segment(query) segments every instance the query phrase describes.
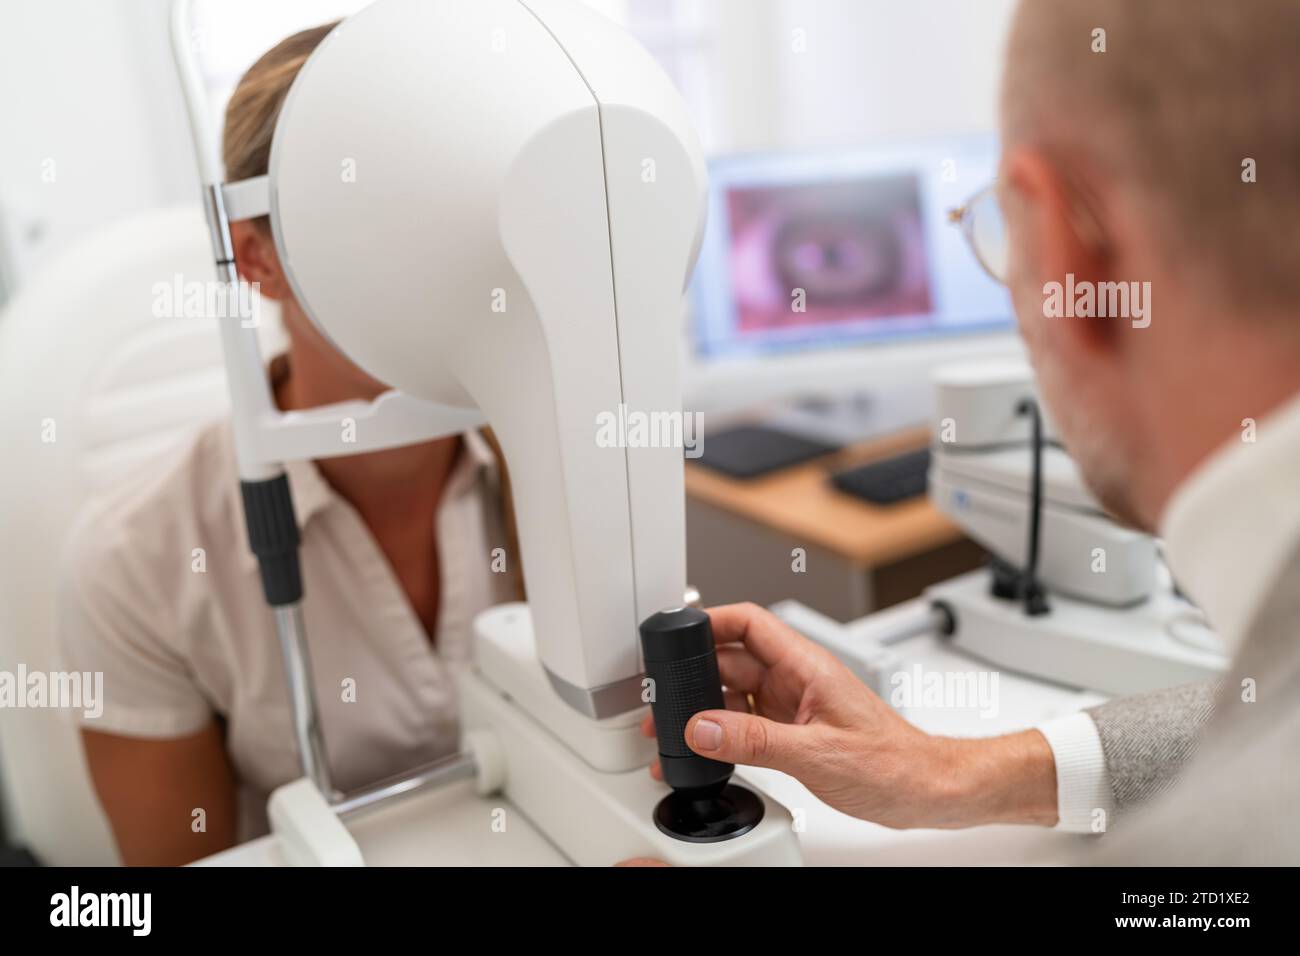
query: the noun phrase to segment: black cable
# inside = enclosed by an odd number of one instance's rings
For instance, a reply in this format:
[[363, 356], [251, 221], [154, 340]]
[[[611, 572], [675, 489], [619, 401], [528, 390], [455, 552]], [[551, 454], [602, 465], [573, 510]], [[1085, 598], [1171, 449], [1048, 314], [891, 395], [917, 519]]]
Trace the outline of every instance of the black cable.
[[1031, 496], [1026, 564], [1020, 582], [1020, 589], [1026, 615], [1037, 616], [1050, 612], [1045, 590], [1038, 578], [1043, 490], [1043, 455], [1042, 414], [1037, 402], [1032, 399], [1025, 399], [1017, 406], [1017, 414], [1031, 416], [1031, 441], [1032, 455]]

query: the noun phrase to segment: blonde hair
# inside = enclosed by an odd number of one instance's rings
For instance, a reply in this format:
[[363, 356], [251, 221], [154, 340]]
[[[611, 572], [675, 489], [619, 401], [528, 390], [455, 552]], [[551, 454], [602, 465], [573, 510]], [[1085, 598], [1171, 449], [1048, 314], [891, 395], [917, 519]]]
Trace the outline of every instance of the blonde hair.
[[[286, 96], [299, 71], [310, 55], [340, 21], [335, 21], [299, 32], [281, 41], [261, 56], [241, 78], [226, 107], [222, 141], [222, 149], [227, 181], [238, 181], [264, 175], [268, 172], [271, 145], [276, 123]], [[265, 227], [268, 218], [263, 217], [256, 221]]]
[[[335, 21], [294, 34], [283, 40], [260, 57], [241, 78], [226, 107], [222, 146], [227, 181], [233, 182], [266, 174], [275, 127], [283, 104], [292, 83], [310, 55], [340, 21]], [[509, 472], [499, 445], [489, 427], [480, 431], [491, 447], [499, 468], [499, 505], [502, 514], [511, 588], [520, 600], [525, 596]], [[269, 217], [263, 216], [253, 222], [269, 230]]]

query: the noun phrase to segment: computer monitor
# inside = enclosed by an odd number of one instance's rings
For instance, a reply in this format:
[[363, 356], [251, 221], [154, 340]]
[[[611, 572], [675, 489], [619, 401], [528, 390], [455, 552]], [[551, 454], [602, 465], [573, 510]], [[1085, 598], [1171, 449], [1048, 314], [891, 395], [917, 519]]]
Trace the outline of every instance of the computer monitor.
[[993, 136], [966, 135], [856, 148], [722, 157], [711, 161], [709, 219], [693, 284], [686, 382], [688, 401], [700, 405], [735, 405], [777, 397], [921, 381], [935, 363], [984, 352], [1017, 353], [1008, 291], [983, 271], [946, 214], [995, 178], [998, 144]]

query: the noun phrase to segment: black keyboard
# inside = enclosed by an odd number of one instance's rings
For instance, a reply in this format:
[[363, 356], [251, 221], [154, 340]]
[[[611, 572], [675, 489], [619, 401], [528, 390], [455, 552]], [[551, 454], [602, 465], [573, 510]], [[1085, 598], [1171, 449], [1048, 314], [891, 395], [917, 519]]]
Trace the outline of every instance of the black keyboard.
[[749, 479], [762, 476], [838, 450], [838, 446], [763, 426], [746, 425], [707, 435], [698, 463], [734, 478]]
[[930, 463], [930, 452], [928, 448], [876, 461], [832, 475], [831, 481], [838, 490], [877, 505], [886, 505], [923, 495], [927, 487], [927, 475]]

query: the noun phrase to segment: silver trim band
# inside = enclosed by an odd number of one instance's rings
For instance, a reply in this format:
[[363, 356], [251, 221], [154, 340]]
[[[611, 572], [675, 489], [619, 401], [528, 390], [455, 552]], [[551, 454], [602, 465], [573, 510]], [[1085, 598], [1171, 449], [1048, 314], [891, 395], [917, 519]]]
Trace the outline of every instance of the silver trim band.
[[566, 704], [588, 717], [599, 720], [618, 715], [643, 706], [642, 694], [644, 674], [640, 673], [621, 680], [594, 688], [581, 688], [556, 676], [543, 663], [543, 668], [553, 688]]
[[471, 755], [458, 753], [410, 772], [402, 776], [390, 779], [339, 799], [334, 806], [335, 812], [341, 817], [348, 818], [397, 798], [425, 791], [460, 780], [474, 778], [477, 771], [476, 763]]

